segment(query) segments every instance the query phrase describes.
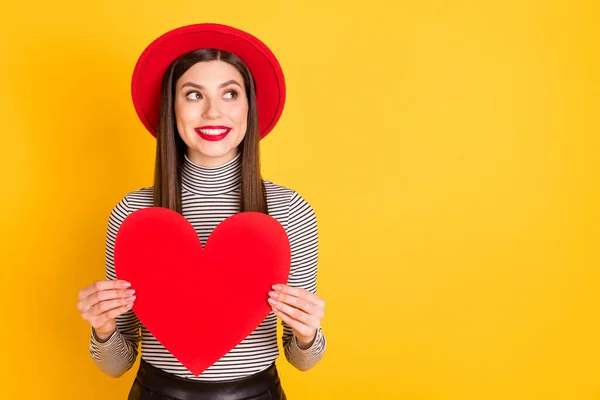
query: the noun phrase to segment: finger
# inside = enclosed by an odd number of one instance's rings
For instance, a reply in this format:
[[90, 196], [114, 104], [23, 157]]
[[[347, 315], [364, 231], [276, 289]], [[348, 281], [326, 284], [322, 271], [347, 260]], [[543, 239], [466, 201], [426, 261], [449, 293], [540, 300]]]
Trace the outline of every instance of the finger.
[[102, 290], [91, 294], [88, 298], [83, 301], [87, 303], [88, 309], [95, 305], [103, 301], [113, 300], [118, 299], [126, 298], [135, 295], [135, 289], [128, 289], [126, 290], [122, 289], [117, 290]]
[[108, 311], [98, 316], [93, 317], [89, 321], [91, 325], [95, 328], [104, 326], [108, 321], [116, 319], [119, 316], [126, 313], [126, 312], [130, 311], [133, 306], [133, 303], [129, 303], [128, 305], [124, 306], [114, 309]]
[[81, 290], [79, 293], [79, 299], [82, 300], [86, 298], [93, 293], [102, 290], [117, 289], [121, 288], [122, 289], [129, 287], [131, 283], [121, 280], [101, 280], [103, 281], [98, 281]]
[[303, 311], [296, 308], [290, 306], [281, 302], [277, 302], [272, 299], [269, 299], [269, 302], [275, 309], [304, 324], [313, 327], [318, 327], [319, 319], [308, 314]]
[[314, 328], [311, 327], [293, 318], [287, 314], [279, 310], [275, 309], [273, 311], [277, 317], [278, 317], [285, 323], [293, 329], [294, 331], [302, 336], [307, 337], [311, 335], [314, 331]]
[[92, 318], [98, 316], [114, 309], [116, 309], [134, 302], [135, 300], [135, 296], [130, 296], [132, 297], [103, 301], [98, 303], [93, 306], [88, 310], [84, 313], [91, 316]]
[[324, 307], [324, 301], [320, 297], [313, 293], [303, 288], [296, 288], [288, 285], [282, 284], [274, 285], [273, 288], [275, 291], [301, 298], [305, 299], [309, 301], [314, 304]]
[[304, 298], [294, 296], [280, 292], [269, 292], [269, 296], [274, 300], [286, 304], [303, 311], [308, 314], [315, 316], [322, 317], [322, 311], [320, 307]]
[[134, 295], [136, 290], [130, 289], [125, 290], [121, 289], [119, 290], [103, 290], [95, 292], [85, 299], [80, 301], [77, 306], [80, 312], [87, 312], [93, 307], [99, 303], [103, 301], [126, 298]]

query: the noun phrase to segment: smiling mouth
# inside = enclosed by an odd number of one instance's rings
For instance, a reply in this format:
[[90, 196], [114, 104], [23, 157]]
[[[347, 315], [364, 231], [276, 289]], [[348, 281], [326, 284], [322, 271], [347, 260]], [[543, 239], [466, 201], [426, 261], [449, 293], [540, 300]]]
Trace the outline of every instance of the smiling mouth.
[[218, 141], [224, 139], [230, 132], [232, 128], [226, 127], [220, 127], [207, 126], [203, 127], [195, 128], [195, 132], [203, 139], [209, 141]]

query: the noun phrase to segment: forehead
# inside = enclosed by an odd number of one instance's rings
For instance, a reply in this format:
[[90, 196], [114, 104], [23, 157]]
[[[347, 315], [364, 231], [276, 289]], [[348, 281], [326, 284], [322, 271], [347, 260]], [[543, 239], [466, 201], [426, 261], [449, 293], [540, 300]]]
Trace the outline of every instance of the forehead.
[[208, 87], [213, 86], [217, 86], [222, 83], [229, 80], [234, 79], [243, 85], [243, 78], [240, 72], [232, 65], [220, 60], [213, 60], [215, 61], [198, 62], [188, 69], [178, 80], [178, 86], [188, 81]]

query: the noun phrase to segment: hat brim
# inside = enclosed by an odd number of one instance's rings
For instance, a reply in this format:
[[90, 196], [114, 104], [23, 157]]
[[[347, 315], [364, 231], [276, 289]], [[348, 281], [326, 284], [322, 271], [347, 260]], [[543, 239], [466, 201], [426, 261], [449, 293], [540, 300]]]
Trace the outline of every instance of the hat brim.
[[229, 26], [210, 23], [183, 26], [168, 32], [154, 40], [141, 54], [134, 69], [131, 86], [132, 99], [137, 114], [143, 124], [153, 136], [157, 137], [161, 100], [161, 89], [163, 77], [170, 64], [178, 57], [190, 51], [203, 48], [213, 48], [233, 53], [241, 59], [249, 68], [255, 80], [259, 131], [261, 140], [274, 128], [282, 113], [285, 102], [286, 87], [282, 69], [276, 57], [265, 44], [251, 34]]

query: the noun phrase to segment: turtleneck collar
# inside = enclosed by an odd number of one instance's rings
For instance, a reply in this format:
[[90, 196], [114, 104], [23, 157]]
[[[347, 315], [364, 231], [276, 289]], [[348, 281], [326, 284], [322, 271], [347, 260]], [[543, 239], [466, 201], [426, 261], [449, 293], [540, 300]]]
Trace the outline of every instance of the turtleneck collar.
[[225, 194], [233, 191], [239, 188], [241, 184], [241, 153], [238, 153], [236, 157], [230, 161], [222, 165], [215, 167], [206, 167], [200, 166], [194, 163], [185, 155], [182, 170], [182, 185], [184, 189], [194, 193], [207, 196]]

